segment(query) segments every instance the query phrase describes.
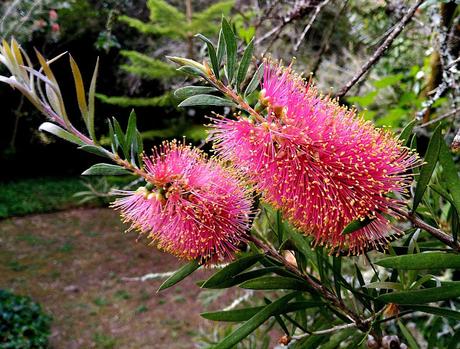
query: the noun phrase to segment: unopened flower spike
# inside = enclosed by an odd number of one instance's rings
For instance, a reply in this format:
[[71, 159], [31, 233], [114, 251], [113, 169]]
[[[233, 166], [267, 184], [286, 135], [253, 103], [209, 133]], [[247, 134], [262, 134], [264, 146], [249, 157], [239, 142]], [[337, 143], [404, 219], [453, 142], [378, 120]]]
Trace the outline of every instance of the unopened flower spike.
[[147, 234], [160, 248], [178, 257], [190, 260], [197, 259], [204, 263], [210, 263], [230, 259], [244, 241], [249, 225], [251, 214], [251, 200], [248, 193], [236, 174], [214, 159], [208, 159], [200, 150], [175, 142], [166, 142], [161, 146], [153, 150], [153, 155], [144, 157], [144, 177], [150, 183], [134, 191], [118, 192], [123, 196], [113, 203], [113, 207], [120, 210], [125, 221], [131, 224], [131, 228]]
[[[260, 100], [266, 105], [267, 114], [265, 122], [250, 122], [244, 118], [233, 120], [216, 117], [209, 136], [215, 143], [216, 150], [224, 159], [229, 160], [246, 172], [258, 190], [263, 193], [266, 200], [279, 209], [294, 226], [314, 238], [316, 244], [324, 245], [334, 250], [345, 248], [352, 253], [360, 253], [367, 248], [377, 248], [387, 244], [388, 238], [398, 231], [391, 226], [388, 216], [396, 216], [392, 209], [403, 205], [401, 198], [411, 180], [408, 170], [419, 164], [417, 155], [397, 141], [389, 131], [378, 129], [357, 115], [355, 110], [340, 106], [336, 100], [321, 95], [311, 81], [305, 80], [293, 72], [290, 66], [286, 68], [270, 60], [265, 60]], [[345, 234], [344, 229], [355, 220], [366, 220], [367, 224], [356, 230]]]

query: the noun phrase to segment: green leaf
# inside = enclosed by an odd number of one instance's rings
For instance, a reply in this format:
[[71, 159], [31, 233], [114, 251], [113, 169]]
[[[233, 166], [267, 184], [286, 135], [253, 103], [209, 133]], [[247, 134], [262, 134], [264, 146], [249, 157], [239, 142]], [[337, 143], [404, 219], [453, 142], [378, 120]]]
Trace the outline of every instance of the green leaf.
[[240, 258], [225, 267], [216, 273], [212, 276], [203, 284], [202, 288], [213, 288], [225, 282], [229, 279], [252, 266], [264, 257], [264, 254], [257, 254]]
[[[444, 181], [444, 187], [448, 189], [452, 196], [453, 204], [456, 210], [452, 213], [457, 215], [457, 219], [460, 212], [460, 179], [458, 173], [457, 168], [454, 162], [450, 151], [448, 147], [444, 141], [442, 141], [440, 146], [439, 155], [439, 161], [442, 167], [441, 175]], [[457, 236], [454, 236], [456, 241]]]
[[120, 166], [116, 165], [103, 163], [99, 163], [92, 166], [82, 173], [82, 175], [88, 175], [107, 176], [111, 176], [124, 175], [131, 174], [131, 172]]
[[186, 99], [178, 105], [179, 107], [202, 106], [227, 106], [232, 107], [237, 106], [232, 101], [219, 97], [212, 95], [202, 94], [198, 94], [200, 95], [195, 95], [190, 97]]
[[264, 73], [264, 64], [261, 64], [258, 68], [245, 90], [244, 95], [247, 96], [250, 94], [258, 87]]
[[219, 343], [213, 349], [228, 349], [233, 348], [233, 346], [239, 343], [246, 337], [255, 330], [261, 325], [268, 319], [286, 306], [286, 304], [298, 294], [297, 292], [293, 292], [281, 298], [266, 306], [265, 307], [235, 330], [235, 331], [226, 337]]
[[277, 276], [267, 277], [262, 277], [246, 281], [242, 283], [239, 287], [246, 289], [261, 290], [275, 290], [282, 289], [301, 290], [306, 291], [311, 290], [307, 283], [294, 278]]
[[84, 145], [85, 143], [76, 136], [67, 131], [62, 128], [61, 127], [49, 122], [45, 122], [40, 125], [39, 130], [48, 132], [60, 138], [78, 145]]
[[382, 289], [393, 289], [400, 290], [404, 287], [400, 284], [395, 282], [373, 282], [363, 286], [366, 288], [371, 289], [377, 289], [375, 288]]
[[282, 271], [286, 271], [279, 267], [268, 267], [266, 268], [262, 268], [239, 274], [233, 277], [229, 278], [225, 281], [216, 286], [210, 287], [204, 284], [200, 287], [204, 288], [212, 288], [217, 289], [228, 288], [240, 284], [245, 281], [259, 277], [268, 274]]
[[183, 100], [194, 95], [203, 94], [204, 94], [217, 91], [218, 90], [213, 87], [205, 86], [186, 86], [175, 90], [174, 95], [174, 96], [180, 100]]
[[358, 219], [351, 222], [344, 228], [341, 234], [344, 235], [350, 234], [362, 228], [363, 228], [373, 222], [376, 218], [372, 218], [366, 217], [363, 219]]
[[177, 71], [181, 72], [188, 75], [202, 77], [204, 76], [204, 74], [201, 70], [191, 66], [184, 66], [177, 68]]
[[422, 253], [404, 255], [385, 258], [379, 260], [374, 263], [386, 268], [391, 268], [407, 270], [441, 269], [450, 268], [460, 269], [460, 255], [451, 253], [437, 252], [428, 252]]
[[413, 203], [412, 211], [415, 212], [422, 199], [422, 198], [429, 183], [437, 162], [439, 153], [440, 146], [443, 141], [441, 132], [441, 128], [439, 125], [435, 130], [430, 140], [425, 156], [425, 165], [421, 169], [420, 174], [415, 191]]
[[113, 153], [117, 155], [117, 151], [119, 144], [115, 136], [114, 129], [111, 121], [109, 120], [111, 119], [107, 119], [109, 130], [109, 135], [111, 148]]
[[408, 343], [409, 348], [414, 349], [419, 349], [419, 347], [415, 339], [410, 332], [399, 319], [398, 321], [398, 325], [401, 331], [406, 339]]
[[224, 18], [222, 18], [222, 30], [225, 42], [226, 48], [226, 56], [227, 60], [226, 64], [227, 72], [228, 84], [231, 85], [233, 80], [237, 62], [237, 44], [235, 36], [231, 27], [227, 20]]
[[252, 39], [247, 46], [243, 54], [243, 56], [238, 69], [237, 76], [236, 86], [238, 93], [240, 90], [241, 84], [243, 83], [246, 77], [247, 72], [250, 65], [253, 54], [254, 48], [254, 39]]
[[123, 132], [121, 127], [117, 120], [113, 117], [113, 123], [116, 141], [120, 146], [122, 150], [125, 157], [126, 158], [130, 157], [129, 156], [129, 152], [128, 145], [126, 142], [126, 138], [124, 132]]
[[222, 27], [219, 32], [218, 42], [217, 49], [217, 55], [218, 65], [220, 66], [222, 62], [224, 55], [226, 51], [225, 46], [225, 42], [223, 34]]
[[200, 266], [199, 262], [195, 260], [193, 260], [183, 266], [167, 279], [164, 281], [157, 291], [158, 292], [162, 291], [173, 286], [174, 285], [178, 283], [198, 269]]
[[211, 62], [211, 64], [214, 74], [218, 80], [219, 78], [219, 69], [220, 65], [217, 58], [216, 51], [213, 44], [208, 38], [201, 34], [194, 35], [203, 41], [207, 44], [208, 51]]
[[430, 306], [418, 305], [411, 305], [409, 309], [427, 313], [437, 315], [454, 319], [460, 321], [460, 312], [446, 308], [434, 307]]
[[402, 144], [406, 144], [409, 139], [409, 138], [416, 123], [416, 120], [414, 119], [405, 126], [399, 135], [398, 138], [402, 143]]
[[460, 283], [450, 283], [445, 285], [438, 287], [429, 288], [398, 292], [394, 292], [386, 294], [381, 295], [376, 299], [386, 303], [407, 304], [420, 304], [451, 299], [455, 298], [460, 296]]
[[[262, 310], [265, 306], [260, 306], [258, 307], [252, 307], [243, 309], [239, 309], [226, 311], [207, 312], [200, 314], [203, 318], [214, 321], [237, 322], [246, 321]], [[299, 301], [297, 302], [293, 302], [288, 304], [273, 315], [280, 315], [288, 313], [311, 308], [318, 307], [324, 304], [323, 302], [319, 301]]]
[[[137, 137], [136, 118], [136, 114], [134, 110], [133, 108], [129, 116], [128, 123], [126, 131], [125, 141], [128, 147], [130, 147], [133, 145], [137, 145]], [[135, 150], [137, 151], [137, 146]]]
[[100, 146], [86, 145], [82, 145], [84, 146], [80, 146], [78, 149], [97, 155], [103, 157], [111, 159], [112, 157], [110, 153], [107, 150]]

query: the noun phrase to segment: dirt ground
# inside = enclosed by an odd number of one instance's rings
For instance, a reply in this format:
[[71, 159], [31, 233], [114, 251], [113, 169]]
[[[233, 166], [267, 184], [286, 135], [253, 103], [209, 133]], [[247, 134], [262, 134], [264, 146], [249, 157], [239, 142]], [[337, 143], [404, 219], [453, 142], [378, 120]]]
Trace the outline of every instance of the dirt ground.
[[30, 296], [41, 304], [53, 317], [51, 343], [53, 348], [194, 348], [193, 342], [200, 331], [211, 330], [212, 323], [199, 317], [199, 312], [206, 310], [199, 299], [200, 289], [193, 283], [204, 278], [210, 271], [199, 271], [167, 292], [155, 293], [162, 280], [141, 282], [124, 280], [125, 277], [139, 276], [152, 272], [164, 272], [177, 269], [181, 264], [178, 260], [149, 246], [134, 233], [123, 233], [125, 227], [120, 223], [117, 213], [107, 209], [80, 209], [48, 214], [34, 215], [0, 221], [0, 288], [7, 288], [17, 293]]

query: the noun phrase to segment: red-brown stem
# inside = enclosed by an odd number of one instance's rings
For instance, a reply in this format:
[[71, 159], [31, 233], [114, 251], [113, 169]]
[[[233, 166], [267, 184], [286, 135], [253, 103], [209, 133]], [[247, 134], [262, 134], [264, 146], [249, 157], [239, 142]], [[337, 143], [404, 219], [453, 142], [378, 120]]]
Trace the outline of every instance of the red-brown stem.
[[343, 301], [336, 296], [325, 287], [311, 278], [308, 274], [304, 274], [290, 263], [277, 251], [270, 246], [265, 244], [254, 236], [250, 235], [248, 239], [265, 252], [269, 256], [282, 263], [289, 270], [307, 282], [311, 288], [312, 288], [317, 292], [322, 295], [323, 298], [327, 300], [355, 323], [357, 328], [364, 332], [368, 331], [371, 325], [363, 320], [360, 316], [346, 306]]
[[441, 230], [434, 227], [425, 222], [414, 214], [413, 214], [402, 209], [394, 208], [393, 207], [393, 211], [406, 218], [416, 227], [420, 228], [426, 231], [439, 240], [458, 252], [460, 252], [460, 244], [456, 241], [450, 236]]

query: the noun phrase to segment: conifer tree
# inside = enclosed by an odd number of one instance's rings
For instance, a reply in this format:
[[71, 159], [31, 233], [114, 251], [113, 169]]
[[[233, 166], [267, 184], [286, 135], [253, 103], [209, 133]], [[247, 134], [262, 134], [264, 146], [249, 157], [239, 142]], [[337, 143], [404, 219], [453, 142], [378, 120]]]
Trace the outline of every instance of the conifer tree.
[[[145, 22], [128, 16], [120, 16], [119, 20], [146, 37], [146, 41], [152, 38], [155, 42], [155, 48], [162, 47], [157, 53], [143, 53], [133, 50], [124, 50], [120, 52], [128, 61], [119, 68], [126, 72], [147, 80], [156, 80], [169, 88], [182, 73], [166, 62], [164, 56], [172, 52], [182, 51], [183, 54], [196, 59], [199, 55], [197, 41], [193, 34], [198, 32], [208, 36], [217, 36], [222, 15], [227, 15], [230, 11], [234, 4], [234, 0], [227, 0], [215, 3], [209, 6], [203, 6], [204, 1], [185, 0], [184, 10], [173, 6], [164, 0], [147, 0], [147, 6], [150, 12], [149, 21]], [[171, 93], [167, 92], [158, 96], [150, 97], [108, 96], [98, 93], [98, 98], [105, 103], [126, 107], [158, 107], [173, 106], [177, 104]], [[203, 7], [203, 11], [194, 11], [194, 5]]]

